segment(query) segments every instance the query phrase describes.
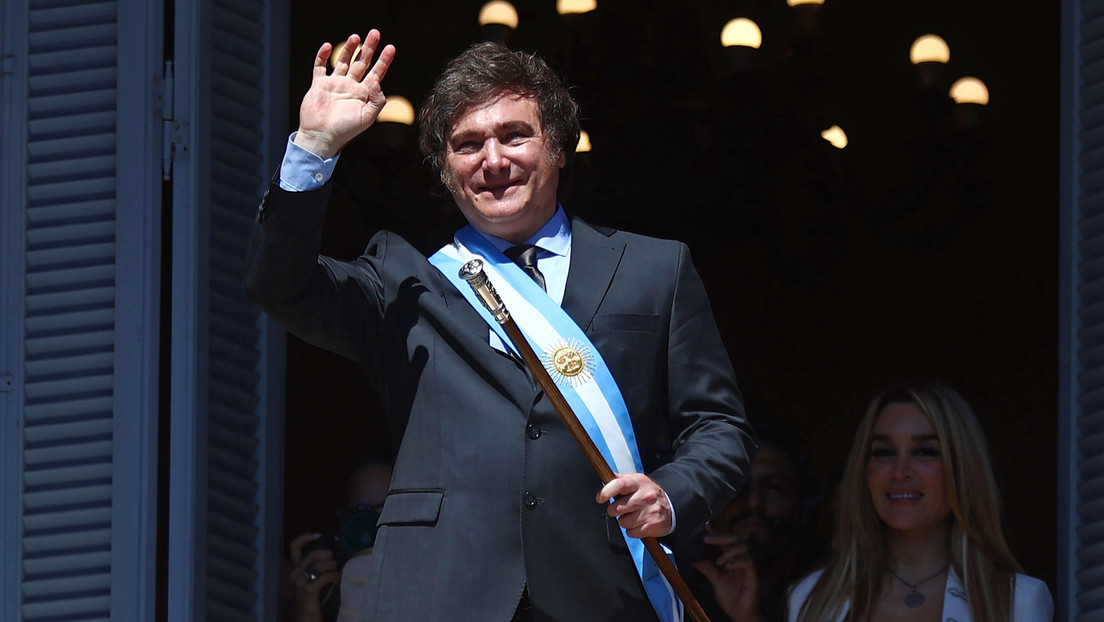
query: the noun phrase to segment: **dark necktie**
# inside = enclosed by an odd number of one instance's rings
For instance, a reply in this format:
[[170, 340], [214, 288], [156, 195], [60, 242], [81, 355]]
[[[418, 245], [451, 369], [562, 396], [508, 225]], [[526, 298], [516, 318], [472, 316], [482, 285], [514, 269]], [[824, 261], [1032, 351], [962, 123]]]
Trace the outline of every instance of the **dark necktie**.
[[515, 246], [505, 250], [504, 254], [516, 264], [534, 280], [542, 289], [546, 291], [545, 279], [542, 273], [537, 269], [537, 255], [540, 250], [538, 246], [525, 244], [523, 245]]

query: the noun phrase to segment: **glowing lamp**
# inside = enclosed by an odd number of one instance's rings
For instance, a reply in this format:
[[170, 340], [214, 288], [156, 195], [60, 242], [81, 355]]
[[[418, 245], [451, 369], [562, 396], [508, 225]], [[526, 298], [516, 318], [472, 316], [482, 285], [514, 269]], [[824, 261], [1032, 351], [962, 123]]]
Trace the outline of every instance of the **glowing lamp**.
[[950, 57], [949, 47], [941, 37], [933, 34], [927, 34], [916, 39], [910, 49], [910, 60], [915, 67], [924, 88], [929, 89], [942, 88], [938, 86], [946, 83], [943, 80], [943, 74]]
[[581, 14], [595, 10], [597, 6], [596, 0], [557, 0], [557, 12], [561, 15]]
[[728, 22], [722, 30], [721, 39], [722, 45], [729, 47], [740, 46], [754, 49], [758, 49], [762, 42], [762, 36], [761, 31], [754, 21], [746, 18], [736, 18]]
[[983, 112], [989, 101], [988, 89], [982, 81], [973, 77], [964, 77], [957, 80], [952, 84], [949, 94], [951, 98], [955, 103], [954, 110], [954, 118], [959, 127], [965, 129], [971, 129], [980, 125], [983, 119]]
[[504, 26], [510, 29], [516, 29], [518, 25], [518, 15], [516, 10], [511, 3], [501, 0], [493, 0], [484, 5], [481, 9], [478, 18], [480, 26], [497, 25]]
[[581, 131], [579, 141], [576, 147], [576, 153], [580, 153], [587, 152], [591, 151], [592, 145], [588, 133], [585, 131]]
[[838, 125], [834, 125], [821, 133], [822, 138], [838, 149], [842, 149], [846, 147], [848, 143], [847, 137], [844, 131]]
[[946, 64], [949, 60], [950, 54], [949, 48], [945, 41], [939, 36], [932, 34], [927, 34], [916, 39], [913, 43], [910, 49], [910, 59], [913, 64], [917, 64], [929, 62], [934, 62]]
[[413, 124], [415, 117], [415, 111], [410, 101], [402, 96], [393, 95], [388, 97], [384, 106], [377, 118], [378, 122], [387, 122], [396, 123], [409, 126]]
[[950, 90], [950, 95], [955, 103], [978, 104], [983, 106], [988, 104], [989, 100], [989, 95], [988, 90], [984, 83], [979, 79], [974, 77], [963, 77], [954, 82]]

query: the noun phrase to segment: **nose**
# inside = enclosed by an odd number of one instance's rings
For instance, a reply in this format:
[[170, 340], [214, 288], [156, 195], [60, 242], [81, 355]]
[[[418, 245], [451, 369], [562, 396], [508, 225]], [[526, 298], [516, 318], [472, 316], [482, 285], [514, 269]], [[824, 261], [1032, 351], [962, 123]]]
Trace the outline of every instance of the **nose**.
[[489, 172], [496, 174], [508, 166], [508, 162], [503, 151], [502, 146], [496, 139], [492, 138], [485, 142], [484, 147], [483, 167]]
[[747, 497], [747, 504], [750, 509], [759, 509], [761, 502], [761, 497], [759, 487], [753, 483], [748, 486]]
[[904, 479], [911, 476], [911, 458], [903, 451], [896, 459], [894, 463], [894, 477], [898, 479]]

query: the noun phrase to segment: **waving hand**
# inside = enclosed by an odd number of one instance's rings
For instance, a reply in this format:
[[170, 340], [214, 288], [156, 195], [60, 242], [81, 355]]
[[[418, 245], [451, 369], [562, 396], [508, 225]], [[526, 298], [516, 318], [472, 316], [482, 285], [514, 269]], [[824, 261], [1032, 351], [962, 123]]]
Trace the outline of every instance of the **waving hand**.
[[333, 52], [331, 43], [323, 43], [315, 57], [312, 83], [301, 104], [299, 130], [293, 142], [324, 159], [334, 156], [351, 140], [374, 123], [387, 100], [380, 85], [394, 58], [396, 50], [392, 45], [385, 46], [369, 71], [369, 66], [380, 42], [380, 33], [374, 29], [366, 35], [362, 49], [354, 59], [353, 55], [361, 41], [359, 35], [350, 35], [338, 56], [332, 73], [327, 73], [327, 62]]

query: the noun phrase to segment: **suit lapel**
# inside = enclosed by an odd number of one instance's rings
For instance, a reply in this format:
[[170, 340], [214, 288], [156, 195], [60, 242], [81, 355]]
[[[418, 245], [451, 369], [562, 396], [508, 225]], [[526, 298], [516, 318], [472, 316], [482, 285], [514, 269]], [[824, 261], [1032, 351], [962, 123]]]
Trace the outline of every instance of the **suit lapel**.
[[573, 219], [570, 264], [562, 307], [580, 328], [586, 331], [609, 288], [625, 250], [624, 243], [614, 242], [610, 237], [611, 232], [603, 232], [578, 219]]

